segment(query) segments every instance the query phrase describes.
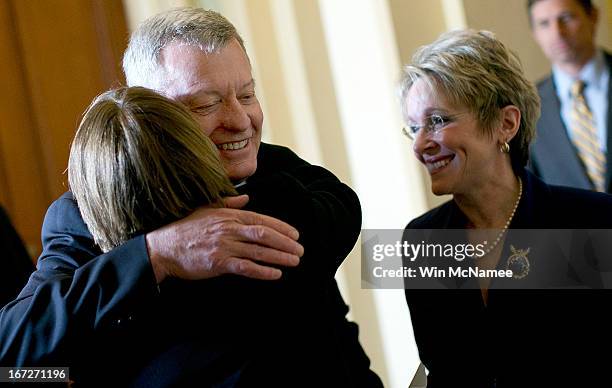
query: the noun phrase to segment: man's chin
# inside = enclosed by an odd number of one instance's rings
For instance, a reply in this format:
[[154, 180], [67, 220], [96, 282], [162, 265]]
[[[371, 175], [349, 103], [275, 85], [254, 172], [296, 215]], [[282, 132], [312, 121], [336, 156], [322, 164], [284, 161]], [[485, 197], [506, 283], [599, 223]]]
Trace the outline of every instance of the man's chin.
[[256, 170], [257, 166], [257, 161], [251, 162], [246, 162], [234, 165], [229, 165], [224, 166], [227, 172], [230, 179], [233, 183], [237, 183], [246, 179], [254, 174]]
[[578, 54], [572, 51], [565, 51], [556, 55], [556, 61], [557, 63], [568, 64], [575, 64], [578, 59]]

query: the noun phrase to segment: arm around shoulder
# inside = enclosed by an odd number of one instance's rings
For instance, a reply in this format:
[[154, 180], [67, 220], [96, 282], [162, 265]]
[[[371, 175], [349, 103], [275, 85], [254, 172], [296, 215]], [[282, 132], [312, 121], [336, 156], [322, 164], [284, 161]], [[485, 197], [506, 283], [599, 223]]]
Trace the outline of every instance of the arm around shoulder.
[[[278, 218], [296, 227], [300, 233], [300, 240], [305, 247], [303, 263], [308, 266], [314, 265], [323, 269], [325, 274], [332, 276], [353, 247], [361, 230], [361, 206], [356, 193], [329, 171], [324, 168], [309, 164], [285, 147], [267, 146], [271, 149], [264, 149], [264, 160], [258, 168], [258, 173], [248, 181], [248, 192], [253, 199], [255, 211]], [[313, 259], [318, 262], [312, 264]]]
[[10, 366], [37, 365], [59, 363], [70, 363], [71, 359], [79, 356], [80, 351], [87, 348], [88, 340], [98, 330], [102, 329], [129, 314], [145, 301], [154, 298], [158, 293], [152, 269], [148, 258], [144, 236], [135, 237], [104, 255], [99, 251], [81, 218], [76, 203], [68, 193], [51, 205], [46, 214], [42, 232], [43, 250], [36, 269], [16, 300], [5, 306], [0, 312], [0, 364]]

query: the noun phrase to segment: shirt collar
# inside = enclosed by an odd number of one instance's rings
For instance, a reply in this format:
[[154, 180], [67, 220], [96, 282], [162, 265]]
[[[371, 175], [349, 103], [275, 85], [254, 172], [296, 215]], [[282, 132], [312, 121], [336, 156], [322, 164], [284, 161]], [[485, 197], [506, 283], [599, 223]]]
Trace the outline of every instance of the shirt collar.
[[[583, 80], [588, 87], [592, 87], [594, 89], [603, 90], [605, 87], [605, 77], [606, 65], [604, 56], [602, 50], [596, 50], [596, 54], [581, 70], [577, 78]], [[557, 89], [557, 93], [562, 102], [570, 99], [571, 86], [575, 80], [575, 78], [563, 71], [558, 67], [553, 64], [553, 80]]]

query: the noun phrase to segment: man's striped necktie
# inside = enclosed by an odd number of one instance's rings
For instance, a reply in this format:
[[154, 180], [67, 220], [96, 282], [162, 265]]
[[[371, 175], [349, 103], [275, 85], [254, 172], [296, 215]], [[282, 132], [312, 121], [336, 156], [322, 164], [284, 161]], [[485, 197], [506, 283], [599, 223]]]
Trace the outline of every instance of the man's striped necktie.
[[592, 113], [588, 107], [583, 93], [585, 85], [582, 80], [577, 80], [572, 84], [571, 91], [572, 100], [571, 115], [571, 124], [573, 135], [573, 140], [586, 171], [596, 191], [605, 191], [606, 158], [600, 147], [597, 132]]

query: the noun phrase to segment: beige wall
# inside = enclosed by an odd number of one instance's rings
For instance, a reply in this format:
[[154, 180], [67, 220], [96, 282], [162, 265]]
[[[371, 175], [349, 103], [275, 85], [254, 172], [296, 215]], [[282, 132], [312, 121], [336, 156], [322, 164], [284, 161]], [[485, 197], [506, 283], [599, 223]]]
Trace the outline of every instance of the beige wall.
[[[441, 0], [422, 1], [388, 0], [391, 11], [396, 42], [400, 57], [400, 61], [402, 65], [409, 63], [414, 52], [420, 47], [433, 41], [442, 33], [450, 29], [449, 25], [456, 27], [463, 27], [465, 23], [463, 12], [463, 4], [459, 1], [450, 2]], [[427, 201], [428, 208], [433, 208], [448, 200], [449, 196], [434, 196], [429, 189], [429, 178], [424, 167], [420, 167], [420, 173], [414, 178], [422, 188]]]
[[[523, 63], [527, 76], [532, 80], [538, 80], [549, 72], [550, 68], [549, 64], [539, 48], [531, 37], [525, 0], [453, 0], [449, 1], [439, 0], [426, 1], [398, 0], [388, 0], [392, 11], [396, 35], [402, 63], [407, 63], [416, 48], [433, 40], [441, 33], [456, 26], [452, 26], [445, 16], [445, 12], [458, 13], [449, 9], [457, 5], [461, 8], [465, 22], [464, 27], [490, 30], [496, 33], [501, 40], [518, 53]], [[599, 45], [612, 49], [612, 0], [594, 0], [595, 5], [600, 9], [600, 20], [597, 32], [597, 41]]]
[[401, 61], [403, 64], [408, 63], [412, 55], [417, 48], [434, 40], [442, 33], [448, 29], [445, 21], [443, 3], [439, 0], [425, 1], [388, 0], [393, 20], [393, 24]]
[[541, 77], [549, 71], [549, 65], [540, 50], [531, 37], [527, 13], [525, 7], [525, 1], [519, 0], [512, 1], [494, 0], [489, 1], [477, 0], [464, 0], [466, 11], [467, 25], [472, 28], [491, 30], [505, 43], [519, 54], [527, 75], [530, 79], [535, 80]]

